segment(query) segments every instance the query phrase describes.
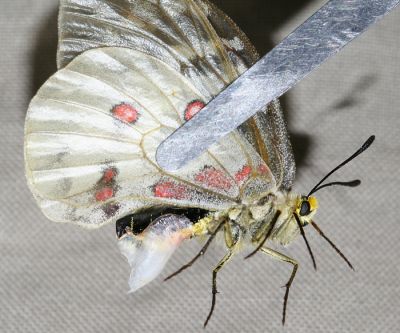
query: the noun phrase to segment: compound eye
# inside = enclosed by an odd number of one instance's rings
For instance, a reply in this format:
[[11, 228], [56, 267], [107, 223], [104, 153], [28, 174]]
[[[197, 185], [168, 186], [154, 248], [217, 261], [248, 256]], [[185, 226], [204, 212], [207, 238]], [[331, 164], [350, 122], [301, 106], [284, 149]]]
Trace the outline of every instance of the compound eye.
[[304, 201], [301, 203], [300, 212], [299, 212], [301, 216], [303, 216], [307, 215], [311, 212], [311, 208], [309, 203], [308, 201]]

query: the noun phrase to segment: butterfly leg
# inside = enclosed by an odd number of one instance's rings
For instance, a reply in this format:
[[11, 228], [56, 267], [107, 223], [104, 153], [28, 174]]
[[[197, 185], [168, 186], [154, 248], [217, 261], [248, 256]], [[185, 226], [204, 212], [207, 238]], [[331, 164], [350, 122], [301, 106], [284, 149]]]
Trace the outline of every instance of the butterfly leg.
[[229, 252], [226, 254], [214, 269], [212, 275], [212, 303], [210, 311], [204, 325], [205, 328], [212, 315], [215, 307], [216, 299], [216, 294], [218, 293], [216, 283], [217, 275], [219, 271], [231, 258], [235, 252], [235, 248], [240, 238], [240, 229], [232, 226], [232, 225], [229, 221], [224, 223], [224, 230], [225, 242]]
[[224, 224], [222, 221], [217, 227], [211, 234], [209, 238], [205, 244], [199, 252], [191, 261], [184, 265], [178, 270], [165, 278], [164, 281], [166, 281], [177, 275], [183, 271], [184, 270], [192, 266], [195, 261], [205, 253], [214, 238], [218, 232], [222, 227]]
[[276, 259], [277, 259], [281, 261], [287, 262], [293, 265], [293, 269], [290, 277], [288, 281], [285, 286], [286, 290], [284, 298], [283, 312], [282, 323], [284, 326], [285, 320], [287, 303], [288, 299], [289, 293], [290, 288], [296, 274], [298, 267], [298, 263], [296, 260], [289, 257], [283, 254], [272, 249], [266, 247], [262, 247], [260, 250]]
[[233, 249], [230, 249], [229, 251], [222, 259], [214, 269], [212, 275], [212, 303], [210, 311], [204, 324], [205, 328], [212, 315], [215, 307], [216, 299], [216, 294], [218, 293], [216, 283], [217, 274], [222, 267], [230, 260], [233, 254]]
[[255, 254], [260, 250], [271, 235], [274, 229], [274, 227], [281, 213], [281, 211], [277, 210], [272, 220], [261, 227], [259, 231], [253, 241], [253, 242], [258, 243], [258, 246], [249, 254], [244, 258], [247, 259], [251, 257]]

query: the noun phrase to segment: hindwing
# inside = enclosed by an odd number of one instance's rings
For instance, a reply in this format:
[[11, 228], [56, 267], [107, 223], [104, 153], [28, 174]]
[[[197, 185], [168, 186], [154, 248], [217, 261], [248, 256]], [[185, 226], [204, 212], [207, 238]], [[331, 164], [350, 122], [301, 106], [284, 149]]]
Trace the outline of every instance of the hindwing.
[[[26, 169], [30, 186], [45, 214], [51, 219], [57, 221], [70, 221], [88, 226], [94, 226], [118, 219], [138, 209], [161, 204], [216, 210], [226, 209], [243, 197], [266, 192], [275, 186], [275, 180], [268, 167], [248, 142], [235, 131], [177, 173], [166, 173], [156, 164], [155, 155], [158, 144], [184, 122], [190, 109], [203, 101], [205, 97], [186, 77], [158, 59], [140, 52], [124, 48], [103, 48], [84, 52], [47, 81], [32, 101], [28, 112], [25, 130]], [[258, 190], [246, 191], [255, 176], [263, 180], [258, 186]]]

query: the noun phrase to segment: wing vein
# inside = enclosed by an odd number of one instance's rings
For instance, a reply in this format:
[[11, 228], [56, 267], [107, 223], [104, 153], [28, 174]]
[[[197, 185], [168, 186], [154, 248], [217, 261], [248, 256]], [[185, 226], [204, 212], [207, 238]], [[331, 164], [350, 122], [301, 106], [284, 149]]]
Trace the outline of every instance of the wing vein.
[[98, 77], [96, 77], [68, 68], [67, 70], [78, 74], [98, 81], [110, 87], [116, 91], [122, 94], [136, 102], [145, 112], [147, 112], [160, 126], [161, 124], [157, 118], [133, 96], [123, 90], [119, 89], [116, 87]]
[[123, 143], [129, 143], [134, 145], [139, 146], [139, 142], [135, 142], [130, 140], [126, 140], [114, 137], [92, 134], [80, 133], [76, 132], [56, 131], [58, 132], [51, 131], [47, 131], [39, 130], [41, 131], [36, 131], [28, 133], [28, 135], [31, 134], [40, 134], [59, 135], [66, 136], [68, 135], [85, 137], [98, 138], [111, 141], [115, 141]]
[[125, 126], [129, 127], [142, 136], [144, 134], [141, 132], [136, 128], [132, 125], [115, 117], [110, 113], [106, 112], [104, 112], [104, 110], [92, 107], [81, 103], [75, 102], [73, 102], [69, 100], [64, 100], [52, 98], [44, 98], [38, 94], [36, 97], [39, 98], [44, 101], [48, 100], [62, 104], [71, 105], [75, 106], [89, 110], [96, 112], [111, 118], [116, 121], [117, 121]]

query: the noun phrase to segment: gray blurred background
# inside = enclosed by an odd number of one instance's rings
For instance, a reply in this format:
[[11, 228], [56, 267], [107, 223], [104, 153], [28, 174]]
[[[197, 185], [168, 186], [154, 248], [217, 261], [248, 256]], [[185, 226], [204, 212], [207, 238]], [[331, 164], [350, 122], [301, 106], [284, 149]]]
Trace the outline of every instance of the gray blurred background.
[[[318, 271], [314, 272], [304, 244], [300, 238], [285, 251], [300, 261], [300, 268], [290, 293], [286, 325], [282, 329], [281, 318], [284, 288], [292, 267], [259, 254], [245, 262], [240, 255], [220, 273], [217, 306], [206, 332], [399, 332], [400, 285], [400, 226], [398, 189], [400, 185], [400, 119], [398, 115], [400, 76], [400, 7], [281, 98], [288, 121], [298, 166], [295, 190], [305, 193], [328, 171], [353, 152], [372, 133], [378, 137], [371, 149], [343, 169], [335, 178], [340, 180], [361, 179], [364, 183], [356, 189], [332, 188], [319, 192], [320, 207], [316, 221], [353, 263], [357, 271], [352, 272], [323, 239], [307, 228], [309, 240], [316, 256]], [[23, 125], [28, 103], [40, 86], [56, 70], [55, 59], [57, 36], [57, 2], [53, 0], [2, 0], [0, 6], [0, 144], [0, 332], [203, 332], [202, 325], [208, 313], [211, 299], [211, 269], [223, 254], [223, 249], [215, 246], [187, 272], [164, 284], [161, 278], [133, 294], [127, 294], [128, 266], [119, 254], [112, 225], [93, 231], [87, 231], [75, 226], [51, 223], [41, 214], [26, 185], [23, 164]], [[246, 0], [217, 0], [217, 4], [229, 14], [247, 34], [261, 53], [265, 53], [325, 2], [321, 0]], [[184, 245], [173, 258], [163, 273], [163, 277], [177, 269], [197, 252], [201, 245], [194, 240]]]

